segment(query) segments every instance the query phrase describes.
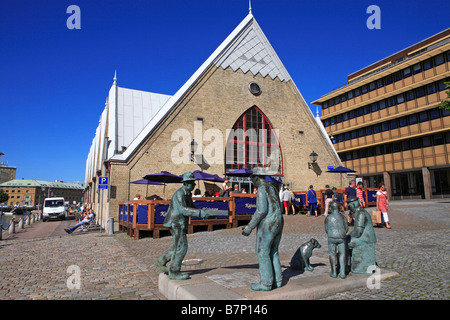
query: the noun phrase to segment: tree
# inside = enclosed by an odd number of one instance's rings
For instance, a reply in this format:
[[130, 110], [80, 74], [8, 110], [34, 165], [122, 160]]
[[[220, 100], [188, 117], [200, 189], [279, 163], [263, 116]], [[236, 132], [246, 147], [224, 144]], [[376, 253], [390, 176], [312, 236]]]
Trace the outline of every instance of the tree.
[[[441, 102], [439, 105], [440, 108], [445, 110], [450, 111], [450, 100], [449, 102], [450, 96], [450, 90], [448, 90], [446, 91], [447, 95], [447, 99], [442, 101]], [[450, 82], [445, 82], [447, 90], [448, 89], [450, 88]]]
[[9, 195], [2, 190], [4, 189], [0, 189], [0, 203], [6, 203], [9, 199]]

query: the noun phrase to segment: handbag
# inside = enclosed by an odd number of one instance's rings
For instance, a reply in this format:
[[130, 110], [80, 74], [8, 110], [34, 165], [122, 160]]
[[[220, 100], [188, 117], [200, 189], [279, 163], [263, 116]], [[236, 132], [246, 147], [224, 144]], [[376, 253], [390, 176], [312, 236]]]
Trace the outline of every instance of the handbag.
[[375, 224], [381, 224], [382, 222], [381, 215], [381, 211], [372, 211], [371, 214], [372, 223]]

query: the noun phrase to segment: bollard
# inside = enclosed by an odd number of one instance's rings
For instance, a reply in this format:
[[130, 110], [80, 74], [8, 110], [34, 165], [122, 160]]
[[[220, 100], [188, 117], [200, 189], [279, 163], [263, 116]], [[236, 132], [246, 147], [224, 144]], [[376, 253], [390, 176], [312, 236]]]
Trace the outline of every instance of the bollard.
[[14, 234], [15, 232], [15, 218], [13, 218], [10, 223], [9, 230], [9, 234]]
[[31, 220], [29, 216], [27, 216], [26, 219], [25, 223], [28, 227], [30, 224], [30, 220]]
[[31, 223], [34, 224], [35, 222], [35, 216], [32, 214], [30, 214], [31, 218]]
[[114, 218], [112, 217], [110, 218], [109, 219], [109, 235], [114, 235]]
[[24, 229], [24, 220], [25, 219], [21, 218], [18, 224], [18, 228], [20, 229]]

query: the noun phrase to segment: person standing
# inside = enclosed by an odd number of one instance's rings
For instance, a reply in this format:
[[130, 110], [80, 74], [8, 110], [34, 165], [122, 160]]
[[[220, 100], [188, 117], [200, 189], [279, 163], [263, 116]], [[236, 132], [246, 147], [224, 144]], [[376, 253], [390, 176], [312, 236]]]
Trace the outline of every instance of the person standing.
[[356, 190], [356, 194], [360, 202], [361, 207], [363, 208], [367, 207], [366, 206], [363, 194], [363, 182], [361, 181], [360, 180], [357, 184]]
[[317, 216], [317, 196], [315, 190], [313, 189], [313, 185], [310, 185], [307, 193], [308, 209], [307, 215], [309, 218], [310, 214], [314, 211], [315, 213], [316, 218]]
[[229, 197], [230, 195], [230, 191], [232, 187], [228, 185], [229, 181], [229, 178], [225, 178], [225, 180], [223, 184], [223, 197]]
[[[352, 179], [349, 183], [349, 186], [345, 189], [344, 196], [344, 202], [345, 210], [348, 210], [348, 205], [347, 200], [354, 197], [356, 198], [357, 197], [355, 185], [355, 181], [353, 180]], [[347, 220], [349, 224], [353, 223], [354, 217], [354, 215], [352, 211], [350, 210], [347, 217]]]
[[389, 223], [388, 212], [387, 214], [389, 203], [387, 197], [387, 193], [386, 188], [384, 182], [380, 183], [380, 188], [377, 192], [376, 194], [377, 198], [377, 205], [376, 203], [377, 210], [381, 211], [387, 229], [391, 229], [391, 227]]
[[326, 190], [325, 193], [326, 197], [325, 202], [325, 207], [324, 216], [326, 217], [328, 214], [331, 202], [333, 201], [333, 197], [334, 193], [330, 188], [329, 185], [327, 185], [325, 186]]
[[293, 191], [289, 188], [288, 189], [288, 190], [290, 194], [290, 205], [292, 209], [293, 213], [294, 216], [296, 214], [295, 205], [295, 195]]
[[287, 187], [288, 186], [284, 186], [284, 190], [282, 194], [282, 199], [284, 207], [285, 213], [285, 215], [288, 215], [289, 211], [289, 204], [291, 197], [291, 195]]

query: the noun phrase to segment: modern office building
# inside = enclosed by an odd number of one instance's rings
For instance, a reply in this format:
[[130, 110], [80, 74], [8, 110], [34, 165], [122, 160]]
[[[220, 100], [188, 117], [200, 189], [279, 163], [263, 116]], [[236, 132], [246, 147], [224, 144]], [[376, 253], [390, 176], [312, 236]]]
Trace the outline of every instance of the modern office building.
[[346, 84], [331, 91], [312, 103], [322, 107], [322, 122], [344, 166], [354, 169], [368, 187], [377, 187], [380, 181], [384, 181], [392, 199], [450, 197], [450, 112], [438, 108], [440, 101], [447, 99], [445, 82], [450, 80], [450, 28], [439, 33], [349, 75]]

